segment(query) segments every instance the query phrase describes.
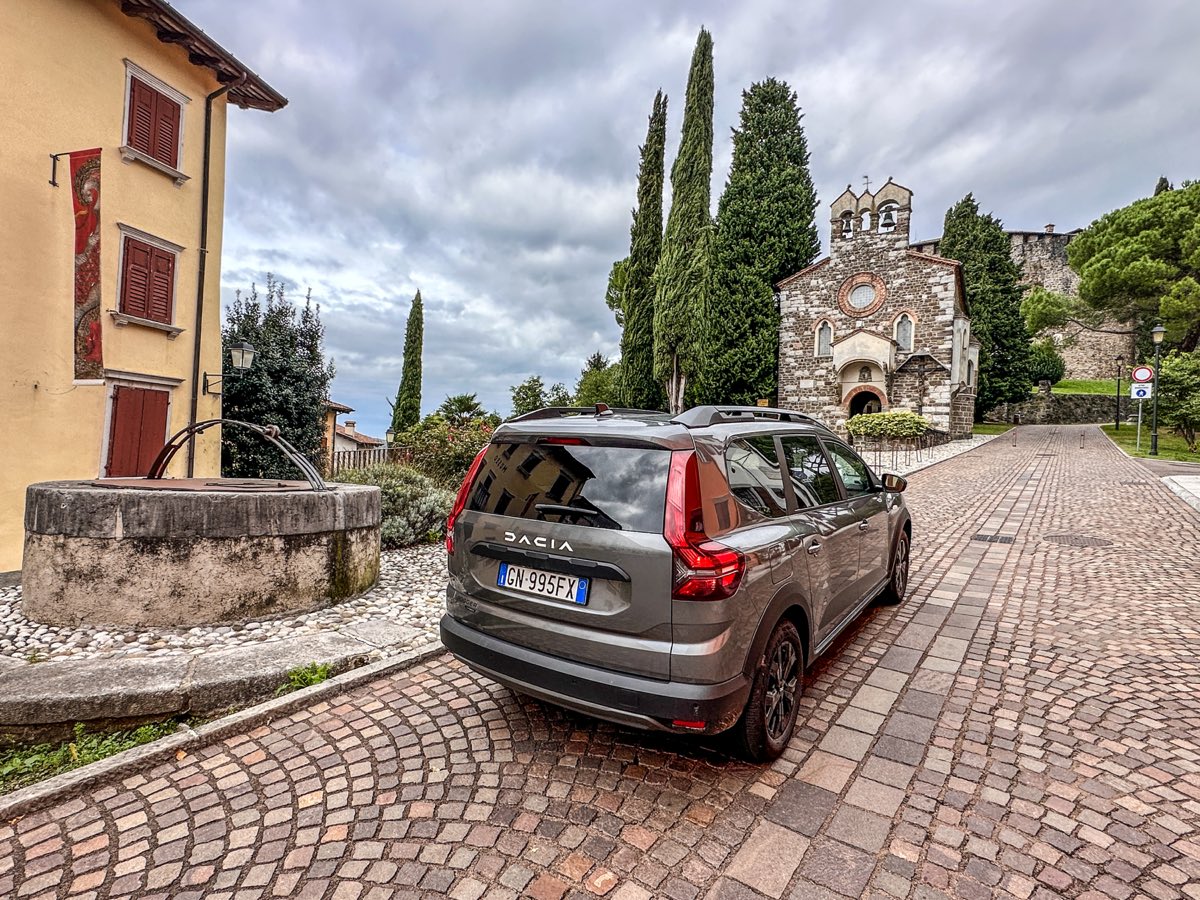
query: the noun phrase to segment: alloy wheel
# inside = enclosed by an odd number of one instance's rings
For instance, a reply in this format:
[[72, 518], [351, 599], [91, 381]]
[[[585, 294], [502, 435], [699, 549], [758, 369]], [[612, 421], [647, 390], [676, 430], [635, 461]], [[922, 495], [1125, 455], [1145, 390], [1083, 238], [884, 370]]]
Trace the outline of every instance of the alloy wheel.
[[798, 654], [796, 646], [788, 640], [783, 640], [777, 646], [769, 664], [767, 689], [764, 694], [764, 719], [769, 737], [774, 741], [782, 740], [790, 727], [795, 708], [798, 682]]

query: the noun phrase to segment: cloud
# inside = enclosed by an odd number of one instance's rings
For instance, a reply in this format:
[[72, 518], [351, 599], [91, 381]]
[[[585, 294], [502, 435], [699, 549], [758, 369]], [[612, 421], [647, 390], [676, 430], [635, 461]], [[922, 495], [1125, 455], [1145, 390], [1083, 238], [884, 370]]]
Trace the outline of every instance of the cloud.
[[381, 434], [398, 381], [408, 302], [419, 287], [425, 300], [424, 407], [428, 412], [449, 393], [476, 392], [486, 406], [507, 412], [509, 386], [534, 373], [572, 385], [590, 352], [616, 353], [620, 334], [603, 298], [610, 262], [626, 254], [640, 145], [655, 89], [669, 93], [668, 167], [677, 146], [688, 62], [700, 24], [714, 35], [716, 84], [713, 207], [725, 182], [742, 89], [770, 75], [788, 80], [800, 97], [824, 221], [829, 201], [868, 173], [876, 185], [891, 177], [915, 190], [913, 237], [936, 236], [946, 208], [969, 191], [1012, 228], [1077, 227], [1150, 191], [1158, 175], [1194, 177], [1191, 125], [1200, 110], [1191, 72], [1200, 49], [1200, 6], [1181, 0], [1142, 8], [1112, 3], [1100, 14], [1027, 0], [981, 6], [934, 0], [906, 4], [658, 2], [457, 4], [342, 2], [178, 0], [181, 9], [291, 99], [279, 114], [230, 110], [223, 271], [225, 295], [273, 272], [320, 301], [329, 351], [338, 366], [335, 398], [356, 407], [359, 428]]

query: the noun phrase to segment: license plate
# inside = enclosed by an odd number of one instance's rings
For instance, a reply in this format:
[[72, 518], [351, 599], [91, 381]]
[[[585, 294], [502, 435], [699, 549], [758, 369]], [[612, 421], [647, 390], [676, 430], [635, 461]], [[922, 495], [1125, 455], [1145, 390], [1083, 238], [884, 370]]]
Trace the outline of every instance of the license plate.
[[549, 572], [512, 565], [501, 562], [498, 573], [497, 586], [580, 605], [586, 605], [589, 585], [589, 579]]

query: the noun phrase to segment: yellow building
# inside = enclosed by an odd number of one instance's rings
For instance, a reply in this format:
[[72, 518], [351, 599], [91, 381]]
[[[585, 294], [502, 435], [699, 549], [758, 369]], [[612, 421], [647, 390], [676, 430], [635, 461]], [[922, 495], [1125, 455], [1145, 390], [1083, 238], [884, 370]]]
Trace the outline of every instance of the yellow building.
[[[220, 396], [202, 391], [204, 374], [221, 372], [220, 269], [227, 105], [275, 111], [287, 104], [284, 98], [163, 0], [6, 0], [0, 4], [0, 339], [0, 574], [20, 568], [25, 488], [35, 481], [143, 474], [167, 436], [195, 421], [220, 416]], [[170, 474], [219, 475], [219, 433], [214, 428], [196, 442], [194, 455], [179, 453]]]

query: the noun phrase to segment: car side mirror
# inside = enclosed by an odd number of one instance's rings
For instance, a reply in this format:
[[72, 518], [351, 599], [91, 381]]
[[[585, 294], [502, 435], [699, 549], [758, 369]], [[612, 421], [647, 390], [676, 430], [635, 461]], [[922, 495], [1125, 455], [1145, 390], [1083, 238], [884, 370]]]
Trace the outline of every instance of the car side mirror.
[[888, 473], [882, 476], [882, 483], [885, 491], [897, 493], [903, 492], [907, 486], [907, 482], [905, 478], [895, 474]]

